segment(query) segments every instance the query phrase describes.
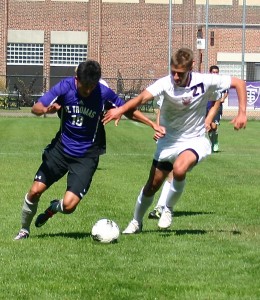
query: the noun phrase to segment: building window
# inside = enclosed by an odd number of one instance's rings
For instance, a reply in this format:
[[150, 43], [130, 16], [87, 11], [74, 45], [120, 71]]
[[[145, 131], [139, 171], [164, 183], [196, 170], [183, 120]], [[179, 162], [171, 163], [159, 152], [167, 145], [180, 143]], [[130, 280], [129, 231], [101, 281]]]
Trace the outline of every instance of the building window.
[[[219, 72], [220, 74], [229, 75], [240, 78], [242, 78], [242, 73], [241, 62], [218, 62], [217, 64], [219, 67]], [[245, 77], [246, 79], [247, 67], [245, 63], [245, 65], [244, 72]]]
[[210, 34], [210, 46], [214, 46], [214, 41], [215, 43], [214, 39], [215, 41], [214, 35], [214, 31], [211, 31]]
[[7, 48], [7, 64], [10, 65], [15, 65], [19, 64], [26, 65], [43, 65], [43, 58], [44, 48], [43, 44], [21, 43], [8, 43]]
[[256, 81], [260, 81], [260, 63], [256, 63], [255, 66], [255, 78], [254, 78]]
[[87, 45], [57, 44], [51, 44], [51, 48], [50, 61], [51, 66], [59, 65], [68, 66], [76, 66], [81, 62], [87, 59]]
[[246, 63], [247, 67], [247, 72], [248, 70], [246, 80], [249, 81], [259, 81], [260, 79], [260, 63], [250, 62], [248, 62]]

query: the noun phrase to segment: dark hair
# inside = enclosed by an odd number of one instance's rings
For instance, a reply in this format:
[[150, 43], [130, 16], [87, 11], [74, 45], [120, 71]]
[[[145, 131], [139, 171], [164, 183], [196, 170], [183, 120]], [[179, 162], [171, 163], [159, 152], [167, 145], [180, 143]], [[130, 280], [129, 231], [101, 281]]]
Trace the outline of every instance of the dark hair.
[[215, 65], [211, 65], [213, 66], [210, 66], [209, 72], [211, 73], [213, 69], [217, 69], [219, 73], [219, 67]]
[[191, 49], [187, 48], [181, 48], [178, 50], [172, 55], [171, 60], [171, 65], [175, 67], [180, 66], [191, 69], [193, 65], [194, 57], [193, 52]]
[[81, 84], [85, 86], [96, 85], [99, 81], [101, 77], [101, 67], [99, 63], [97, 61], [93, 60], [86, 60], [88, 61], [81, 62], [77, 68], [76, 73], [78, 80]]

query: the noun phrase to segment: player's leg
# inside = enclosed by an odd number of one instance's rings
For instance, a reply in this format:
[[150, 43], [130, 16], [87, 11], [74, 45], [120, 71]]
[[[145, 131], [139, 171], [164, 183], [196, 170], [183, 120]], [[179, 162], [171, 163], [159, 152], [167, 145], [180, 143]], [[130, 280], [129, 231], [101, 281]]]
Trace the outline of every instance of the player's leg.
[[[30, 226], [32, 222], [33, 218], [37, 212], [38, 204], [41, 194], [45, 191], [47, 187], [44, 183], [36, 181], [34, 181], [29, 191], [25, 196], [22, 208], [21, 217], [21, 228], [19, 232], [15, 238], [13, 239], [18, 240], [28, 238], [30, 233]], [[37, 175], [39, 172], [38, 170]]]
[[187, 171], [194, 166], [197, 162], [197, 156], [192, 150], [188, 149], [179, 154], [173, 165], [173, 174], [174, 178], [171, 185], [166, 198], [166, 204], [158, 223], [158, 226], [163, 229], [170, 227], [172, 220], [173, 208], [177, 202], [180, 198], [183, 192], [185, 184], [185, 180]]
[[[150, 174], [148, 180], [145, 185], [142, 189], [137, 199], [135, 207], [134, 216], [133, 220], [129, 224], [123, 232], [124, 234], [128, 234], [137, 233], [142, 231], [142, 224], [143, 218], [147, 210], [152, 203], [154, 198], [155, 193], [158, 191], [169, 172], [169, 171], [159, 169], [157, 166], [159, 162], [154, 160], [150, 170]], [[171, 169], [172, 167], [171, 163], [170, 165]]]
[[77, 206], [83, 197], [89, 189], [94, 174], [97, 168], [99, 160], [99, 156], [94, 157], [74, 158], [75, 159], [70, 158], [71, 163], [68, 166], [67, 185], [67, 189], [62, 200], [55, 200], [51, 201], [50, 206], [41, 214], [37, 218], [35, 224], [36, 227], [40, 227], [46, 223], [52, 216], [58, 212], [64, 214], [70, 214], [75, 211]]
[[191, 170], [195, 165], [211, 153], [211, 146], [209, 141], [205, 136], [196, 138], [189, 141], [180, 145], [180, 152], [173, 165], [173, 178], [172, 184], [166, 199], [166, 205], [164, 210], [158, 223], [158, 226], [163, 229], [169, 228], [172, 222], [173, 209], [177, 202], [181, 198], [185, 185], [185, 180], [187, 172]]
[[33, 184], [29, 191], [26, 195], [24, 201], [22, 209], [22, 228], [14, 240], [18, 240], [29, 237], [30, 229], [31, 222], [37, 211], [38, 203], [43, 192], [48, 188], [55, 182], [61, 178], [67, 171], [66, 165], [64, 162], [63, 158], [55, 147], [55, 145], [48, 145], [44, 151], [42, 158], [42, 163], [35, 175]]
[[163, 185], [162, 190], [160, 194], [159, 198], [156, 205], [153, 210], [149, 213], [148, 218], [153, 219], [159, 219], [165, 206], [166, 200], [167, 195], [171, 186], [171, 183], [173, 179], [173, 177], [172, 170], [168, 175], [168, 176]]
[[218, 131], [218, 127], [220, 123], [221, 115], [221, 110], [220, 108], [214, 119], [214, 129], [212, 131], [212, 151], [214, 152], [218, 152], [219, 150]]
[[213, 151], [214, 141], [215, 143], [215, 138], [216, 134], [217, 126], [214, 120], [211, 124], [211, 128], [208, 134], [209, 138], [211, 142], [212, 147], [212, 151]]

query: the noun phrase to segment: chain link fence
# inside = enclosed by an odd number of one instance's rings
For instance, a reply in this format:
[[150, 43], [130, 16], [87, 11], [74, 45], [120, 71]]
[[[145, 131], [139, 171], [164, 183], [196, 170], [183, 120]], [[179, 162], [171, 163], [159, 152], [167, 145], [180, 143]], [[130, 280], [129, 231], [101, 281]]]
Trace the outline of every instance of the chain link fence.
[[[12, 85], [5, 86], [4, 75], [0, 79], [0, 109], [19, 110], [24, 107], [31, 107], [46, 90], [44, 83], [45, 83], [46, 79], [40, 76], [35, 77], [33, 76], [27, 76], [25, 77], [21, 76], [12, 78]], [[155, 81], [154, 79], [140, 78], [123, 78], [119, 74], [117, 78], [103, 78], [108, 84], [120, 97], [126, 101], [136, 96], [148, 86]], [[260, 119], [260, 106], [256, 105], [255, 97], [260, 100], [260, 82], [251, 82], [247, 85], [248, 103], [253, 103], [253, 105], [248, 105], [248, 115], [249, 119]], [[233, 102], [236, 102], [236, 95], [233, 90], [224, 104], [223, 118], [231, 119], [236, 115], [238, 108]], [[141, 111], [149, 113], [154, 113], [157, 108], [157, 102], [154, 100], [141, 107], [140, 106]], [[59, 82], [63, 77], [54, 77], [53, 80]]]

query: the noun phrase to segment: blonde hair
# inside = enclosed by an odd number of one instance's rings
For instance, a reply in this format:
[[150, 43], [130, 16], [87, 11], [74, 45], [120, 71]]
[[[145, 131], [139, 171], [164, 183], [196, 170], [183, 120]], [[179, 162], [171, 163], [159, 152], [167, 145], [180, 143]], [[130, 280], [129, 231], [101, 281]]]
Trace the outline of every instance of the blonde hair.
[[193, 65], [194, 57], [193, 52], [191, 49], [187, 48], [181, 48], [178, 50], [172, 55], [171, 60], [171, 65], [175, 67], [183, 67], [191, 69]]

